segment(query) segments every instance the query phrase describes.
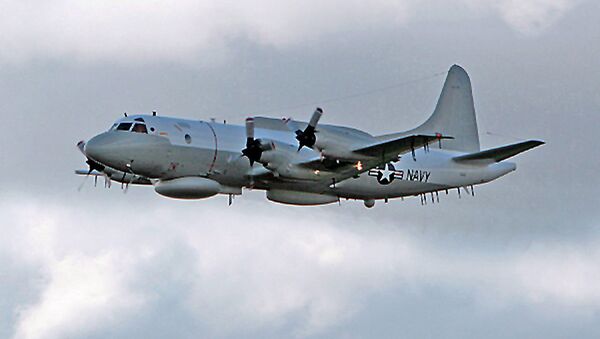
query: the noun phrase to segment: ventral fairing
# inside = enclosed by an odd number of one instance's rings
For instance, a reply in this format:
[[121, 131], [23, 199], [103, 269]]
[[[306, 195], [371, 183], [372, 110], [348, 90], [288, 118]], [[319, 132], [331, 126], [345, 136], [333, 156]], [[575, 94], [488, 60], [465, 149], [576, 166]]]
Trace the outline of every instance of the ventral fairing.
[[481, 151], [470, 80], [464, 69], [455, 64], [449, 71], [435, 110], [426, 122], [413, 130], [378, 136], [357, 129], [319, 123], [324, 111], [318, 107], [308, 123], [291, 120], [262, 117], [248, 117], [244, 126], [211, 121], [189, 120], [151, 115], [127, 116], [119, 120], [107, 131], [77, 145], [86, 157], [89, 170], [80, 170], [75, 173], [86, 175], [104, 176], [106, 186], [115, 180], [123, 186], [136, 185], [153, 186], [156, 192], [167, 197], [183, 199], [203, 199], [219, 194], [229, 195], [230, 204], [234, 195], [241, 195], [244, 188], [265, 190], [268, 200], [291, 205], [319, 205], [337, 202], [342, 198], [364, 200], [365, 206], [372, 207], [376, 201], [409, 196], [433, 195], [454, 188], [470, 188], [471, 195], [473, 186], [491, 181], [515, 170], [516, 164], [504, 160], [544, 143], [532, 140]]

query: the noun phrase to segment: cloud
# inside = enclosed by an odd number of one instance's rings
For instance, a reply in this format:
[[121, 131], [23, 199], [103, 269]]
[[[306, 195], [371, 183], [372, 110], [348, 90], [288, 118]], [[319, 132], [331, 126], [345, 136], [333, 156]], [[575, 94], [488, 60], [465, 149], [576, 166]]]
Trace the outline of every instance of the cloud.
[[[3, 209], [7, 217], [2, 223], [5, 236], [1, 242], [2, 248], [0, 256], [6, 256], [24, 266], [33, 266], [38, 274], [28, 277], [31, 281], [28, 285], [40, 288], [35, 305], [17, 305], [16, 310], [19, 324], [10, 324], [16, 329], [15, 338], [55, 338], [70, 337], [100, 328], [100, 326], [117, 322], [120, 316], [136, 309], [143, 304], [143, 299], [137, 292], [126, 287], [131, 278], [131, 267], [137, 263], [138, 259], [132, 257], [132, 253], [122, 248], [109, 248], [89, 254], [84, 253], [90, 240], [74, 248], [65, 248], [73, 239], [64, 242], [65, 234], [59, 233], [67, 230], [67, 224], [76, 226], [79, 222], [62, 213], [69, 212], [62, 209], [50, 211], [39, 205], [23, 202], [20, 206]], [[11, 294], [12, 286], [3, 286], [0, 295]]]
[[123, 316], [138, 310], [145, 298], [137, 295], [135, 291], [126, 288], [129, 271], [132, 263], [126, 263], [127, 259], [117, 253], [112, 252], [89, 257], [76, 254], [70, 254], [47, 265], [44, 269], [48, 282], [40, 296], [39, 302], [33, 306], [24, 308], [19, 315], [20, 320], [16, 330], [15, 338], [64, 338], [90, 332], [115, 323]]
[[540, 33], [557, 22], [564, 15], [570, 10], [584, 0], [502, 0], [498, 1], [476, 0], [465, 0], [467, 4], [476, 9], [486, 9], [499, 14], [502, 19], [513, 29], [525, 35], [536, 35]]
[[498, 8], [505, 21], [512, 27], [520, 32], [527, 34], [538, 34], [555, 23], [569, 10], [575, 6], [578, 1], [568, 0], [527, 0], [523, 1], [515, 0], [507, 0], [498, 3]]
[[167, 1], [118, 1], [84, 2], [69, 0], [34, 1], [4, 1], [2, 14], [0, 14], [0, 29], [3, 33], [0, 43], [3, 47], [2, 59], [52, 58], [73, 57], [82, 61], [107, 60], [133, 62], [156, 61], [177, 61], [194, 62], [213, 61], [223, 56], [223, 51], [238, 38], [247, 38], [256, 43], [280, 47], [313, 39], [317, 36], [349, 28], [357, 22], [376, 24], [380, 19], [384, 22], [403, 16], [402, 2], [396, 3], [377, 1], [365, 8], [357, 2], [332, 1], [328, 2], [310, 1], [295, 4], [266, 0], [251, 2], [194, 1], [190, 0], [178, 1], [176, 6]]
[[[175, 5], [167, 1], [106, 1], [84, 2], [72, 0], [29, 1], [3, 0], [0, 16], [0, 61], [21, 62], [36, 59], [74, 59], [83, 62], [105, 61], [130, 64], [165, 61], [204, 64], [227, 57], [229, 48], [241, 39], [247, 39], [253, 43], [279, 48], [309, 45], [313, 41], [326, 38], [332, 34], [347, 32], [358, 28], [369, 31], [406, 24], [423, 10], [449, 7], [446, 1], [380, 0], [372, 1], [367, 5], [357, 1], [318, 1], [312, 0], [295, 3], [265, 0], [234, 2], [181, 0]], [[579, 1], [573, 0], [505, 0], [499, 1], [461, 0], [473, 9], [476, 16], [488, 12], [496, 13], [511, 27], [524, 34], [536, 34], [553, 24]]]
[[[0, 210], [3, 220], [0, 256], [32, 268], [34, 274], [23, 277], [22, 281], [35, 285], [33, 302], [17, 302], [11, 306], [17, 315], [15, 324], [1, 324], [15, 329], [15, 338], [85, 337], [137, 321], [141, 314], [171, 314], [174, 310], [162, 307], [161, 300], [170, 299], [209, 336], [238, 335], [247, 331], [281, 330], [303, 336], [322, 332], [352, 320], [371, 296], [399, 289], [418, 295], [421, 286], [432, 286], [472, 294], [478, 304], [498, 307], [525, 304], [541, 310], [560, 308], [576, 314], [578, 310], [600, 311], [600, 288], [596, 285], [600, 276], [598, 238], [586, 245], [543, 243], [524, 251], [463, 251], [453, 246], [441, 246], [426, 235], [390, 224], [373, 225], [369, 217], [353, 218], [316, 209], [310, 216], [302, 210], [278, 206], [277, 214], [259, 206], [240, 204], [225, 215], [220, 209], [178, 202], [173, 206], [160, 199], [160, 207], [136, 206], [103, 208], [99, 205], [74, 207], [29, 198], [21, 201], [3, 199]], [[2, 285], [0, 295], [10, 294], [13, 287]], [[149, 316], [144, 328], [155, 326], [153, 317]]]

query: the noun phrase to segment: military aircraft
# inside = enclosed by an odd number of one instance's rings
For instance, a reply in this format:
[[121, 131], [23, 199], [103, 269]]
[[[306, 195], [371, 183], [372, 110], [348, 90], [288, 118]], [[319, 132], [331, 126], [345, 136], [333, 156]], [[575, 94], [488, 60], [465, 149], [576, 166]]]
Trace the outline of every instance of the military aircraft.
[[113, 179], [127, 188], [130, 184], [151, 185], [158, 194], [168, 197], [183, 199], [199, 199], [221, 194], [229, 195], [230, 205], [234, 195], [241, 195], [244, 188], [265, 190], [267, 199], [284, 204], [299, 205], [318, 205], [339, 202], [341, 198], [363, 200], [366, 207], [374, 207], [375, 201], [410, 196], [420, 196], [422, 204], [426, 193], [439, 200], [438, 192], [460, 187], [472, 195], [474, 185], [490, 182], [516, 169], [516, 164], [504, 160], [544, 143], [542, 141], [530, 140], [481, 151], [470, 80], [464, 69], [455, 64], [450, 69], [434, 112], [421, 126], [408, 131], [377, 136], [352, 128], [318, 123], [324, 111], [318, 107], [308, 123], [293, 120], [262, 117], [248, 117], [245, 126], [197, 120], [189, 120], [159, 116], [155, 114], [125, 116], [114, 123], [109, 130], [94, 137], [87, 142], [81, 141], [77, 145], [87, 159], [89, 170], [77, 170], [76, 174], [103, 176], [108, 187]]

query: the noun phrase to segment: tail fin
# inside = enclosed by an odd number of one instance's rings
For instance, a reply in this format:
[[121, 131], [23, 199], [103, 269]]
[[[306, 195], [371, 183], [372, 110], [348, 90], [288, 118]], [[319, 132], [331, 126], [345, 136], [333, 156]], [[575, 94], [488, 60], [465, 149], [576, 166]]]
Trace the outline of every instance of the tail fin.
[[471, 84], [469, 77], [465, 70], [461, 67], [457, 65], [453, 65], [450, 69], [436, 107], [432, 115], [421, 126], [409, 131], [392, 135], [383, 136], [383, 138], [387, 137], [411, 134], [428, 134], [433, 135], [440, 133], [445, 136], [453, 137], [453, 139], [444, 141], [441, 148], [465, 152], [476, 152], [480, 150], [479, 138], [472, 93]]

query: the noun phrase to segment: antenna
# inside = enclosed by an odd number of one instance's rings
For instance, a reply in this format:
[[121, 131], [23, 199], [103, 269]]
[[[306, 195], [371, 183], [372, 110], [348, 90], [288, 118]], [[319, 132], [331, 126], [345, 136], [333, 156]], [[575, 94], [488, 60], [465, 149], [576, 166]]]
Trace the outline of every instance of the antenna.
[[127, 112], [124, 112], [124, 116], [127, 117], [128, 117]]
[[157, 114], [157, 112], [156, 111], [152, 111], [152, 116], [156, 116]]

